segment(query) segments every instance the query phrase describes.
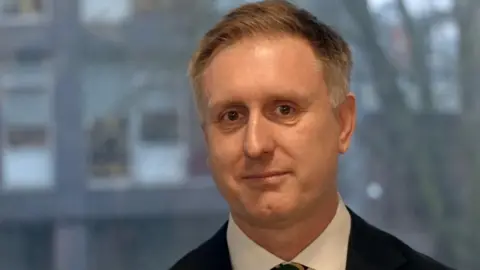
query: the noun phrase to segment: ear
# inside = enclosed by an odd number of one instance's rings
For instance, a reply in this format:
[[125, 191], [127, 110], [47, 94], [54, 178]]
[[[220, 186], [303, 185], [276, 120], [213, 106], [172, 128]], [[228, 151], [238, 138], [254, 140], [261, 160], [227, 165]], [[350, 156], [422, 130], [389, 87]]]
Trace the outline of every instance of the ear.
[[339, 134], [338, 147], [339, 153], [343, 154], [346, 153], [349, 147], [356, 124], [356, 99], [353, 93], [349, 93], [343, 103], [336, 108], [337, 112], [337, 119], [339, 126], [340, 130]]

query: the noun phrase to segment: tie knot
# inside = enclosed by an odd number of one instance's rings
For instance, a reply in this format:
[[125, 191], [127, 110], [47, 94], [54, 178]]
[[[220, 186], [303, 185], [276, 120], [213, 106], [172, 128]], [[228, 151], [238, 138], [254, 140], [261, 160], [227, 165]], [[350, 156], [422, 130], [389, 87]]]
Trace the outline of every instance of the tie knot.
[[301, 264], [293, 262], [289, 262], [291, 263], [283, 263], [276, 266], [277, 267], [272, 268], [272, 270], [308, 270], [309, 268]]

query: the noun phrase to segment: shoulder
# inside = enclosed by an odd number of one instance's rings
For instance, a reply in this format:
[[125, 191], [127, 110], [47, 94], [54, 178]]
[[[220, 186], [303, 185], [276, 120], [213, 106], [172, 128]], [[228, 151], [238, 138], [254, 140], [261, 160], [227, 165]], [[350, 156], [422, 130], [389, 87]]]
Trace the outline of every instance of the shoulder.
[[448, 267], [444, 265], [430, 257], [426, 255], [413, 250], [409, 247], [405, 247], [408, 249], [405, 253], [405, 255], [407, 259], [407, 263], [401, 268], [399, 269], [404, 270], [421, 270], [425, 269], [438, 270], [453, 270], [453, 268]]
[[453, 270], [430, 257], [422, 253], [417, 251], [395, 236], [368, 223], [351, 211], [352, 220], [352, 228], [349, 246], [350, 252], [353, 253], [353, 260], [361, 260], [365, 262], [369, 265], [374, 265], [380, 269], [416, 270], [421, 270], [425, 269], [434, 270]]
[[204, 243], [199, 247], [189, 252], [177, 261], [170, 269], [171, 270], [182, 270], [195, 269], [195, 265], [202, 264], [202, 260], [207, 257], [206, 256], [201, 254], [205, 253]]
[[384, 231], [377, 229], [379, 234], [384, 235], [380, 238], [387, 240], [385, 246], [390, 245], [401, 254], [404, 258], [404, 264], [398, 270], [421, 270], [425, 269], [434, 270], [454, 270], [446, 266], [427, 255], [415, 250], [404, 242], [398, 238]]
[[189, 252], [177, 261], [169, 270], [212, 269], [230, 269], [230, 263], [228, 247], [226, 240], [226, 229], [227, 225], [225, 224], [216, 234], [199, 246]]
[[389, 236], [396, 241], [397, 248], [400, 250], [406, 259], [406, 263], [399, 269], [404, 270], [421, 270], [425, 269], [438, 270], [453, 270], [453, 268], [448, 267], [428, 256], [422, 253], [415, 250], [409, 246], [399, 239], [391, 235]]

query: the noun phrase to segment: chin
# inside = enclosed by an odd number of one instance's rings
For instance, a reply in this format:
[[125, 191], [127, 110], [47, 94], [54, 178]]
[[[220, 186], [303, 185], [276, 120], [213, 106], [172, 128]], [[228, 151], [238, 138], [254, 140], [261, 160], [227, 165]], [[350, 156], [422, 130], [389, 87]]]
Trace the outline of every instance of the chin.
[[254, 205], [250, 205], [247, 209], [247, 214], [252, 222], [263, 224], [280, 224], [291, 219], [295, 214], [295, 207], [290, 204], [282, 203], [278, 200], [274, 202], [265, 202], [260, 204]]

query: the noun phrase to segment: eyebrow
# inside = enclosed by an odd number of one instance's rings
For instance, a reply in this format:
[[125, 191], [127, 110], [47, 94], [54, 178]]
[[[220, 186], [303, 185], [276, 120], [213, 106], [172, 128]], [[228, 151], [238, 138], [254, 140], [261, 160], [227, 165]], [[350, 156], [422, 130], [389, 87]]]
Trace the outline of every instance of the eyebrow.
[[227, 100], [222, 100], [213, 102], [210, 100], [208, 101], [207, 106], [207, 111], [211, 112], [215, 112], [214, 113], [226, 108], [230, 107], [241, 106], [245, 103], [238, 100], [232, 99], [225, 99]]
[[[268, 94], [265, 95], [265, 100], [292, 101], [300, 104], [298, 105], [309, 105], [314, 98], [314, 93], [305, 94], [300, 93], [297, 91], [288, 89], [283, 91], [282, 90], [282, 94], [278, 93]], [[208, 111], [215, 112], [225, 108], [239, 106], [244, 106], [245, 102], [240, 100], [242, 98], [232, 97], [227, 99], [215, 101], [209, 100], [206, 107]]]

